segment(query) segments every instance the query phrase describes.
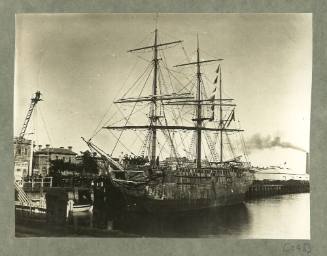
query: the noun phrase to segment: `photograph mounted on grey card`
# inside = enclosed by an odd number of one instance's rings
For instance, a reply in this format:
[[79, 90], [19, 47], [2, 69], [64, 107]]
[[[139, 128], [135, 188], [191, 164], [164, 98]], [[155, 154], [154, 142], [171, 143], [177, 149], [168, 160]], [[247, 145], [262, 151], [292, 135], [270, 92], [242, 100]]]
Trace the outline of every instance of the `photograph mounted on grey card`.
[[310, 239], [310, 224], [309, 143], [312, 66], [312, 14], [103, 14], [16, 14], [14, 110], [14, 135], [15, 233], [17, 237], [172, 237], [259, 239]]

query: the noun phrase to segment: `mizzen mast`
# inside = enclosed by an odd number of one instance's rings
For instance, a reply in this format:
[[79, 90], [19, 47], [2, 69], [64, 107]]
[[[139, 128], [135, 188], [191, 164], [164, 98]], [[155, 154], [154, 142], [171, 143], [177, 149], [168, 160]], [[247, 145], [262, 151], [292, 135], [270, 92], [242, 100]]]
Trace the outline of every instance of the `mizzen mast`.
[[197, 135], [196, 154], [196, 164], [197, 168], [201, 168], [201, 134], [202, 136], [201, 130], [202, 122], [201, 109], [202, 111], [201, 105], [201, 101], [200, 103], [201, 97], [201, 77], [200, 62], [200, 58], [199, 43], [198, 34], [197, 37], [197, 92], [196, 96], [197, 104], [197, 121], [196, 125], [197, 131]]

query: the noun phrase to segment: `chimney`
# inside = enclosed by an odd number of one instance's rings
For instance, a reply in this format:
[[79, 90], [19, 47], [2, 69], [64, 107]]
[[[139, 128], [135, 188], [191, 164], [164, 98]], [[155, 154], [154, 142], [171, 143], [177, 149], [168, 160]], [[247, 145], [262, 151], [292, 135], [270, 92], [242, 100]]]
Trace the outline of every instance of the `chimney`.
[[310, 168], [310, 156], [308, 151], [306, 154], [306, 173], [309, 174]]
[[72, 151], [72, 146], [68, 146], [68, 150]]
[[38, 150], [41, 150], [42, 149], [42, 145], [38, 145]]
[[50, 144], [46, 144], [46, 147], [47, 149], [50, 148]]

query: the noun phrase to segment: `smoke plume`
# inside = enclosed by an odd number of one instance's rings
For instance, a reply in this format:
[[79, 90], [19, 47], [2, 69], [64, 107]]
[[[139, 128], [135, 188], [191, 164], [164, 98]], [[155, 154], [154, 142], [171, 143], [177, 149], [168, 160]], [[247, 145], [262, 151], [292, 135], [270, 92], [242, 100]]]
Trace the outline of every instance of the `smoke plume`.
[[283, 141], [281, 139], [279, 136], [273, 137], [269, 135], [265, 136], [264, 137], [259, 134], [255, 134], [246, 142], [246, 146], [249, 152], [256, 149], [266, 149], [275, 147], [288, 148], [296, 150], [303, 152], [307, 152], [305, 150], [291, 143]]

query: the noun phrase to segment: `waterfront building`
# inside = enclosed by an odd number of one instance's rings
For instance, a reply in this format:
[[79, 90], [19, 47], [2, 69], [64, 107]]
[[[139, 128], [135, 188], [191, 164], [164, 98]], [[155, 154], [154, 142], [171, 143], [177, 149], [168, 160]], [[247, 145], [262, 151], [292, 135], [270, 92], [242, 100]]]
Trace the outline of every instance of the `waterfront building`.
[[42, 148], [42, 145], [39, 145], [37, 150], [34, 152], [33, 163], [33, 175], [38, 174], [42, 176], [48, 176], [49, 174], [49, 170], [51, 165], [51, 161], [56, 160], [63, 160], [64, 162], [75, 163], [76, 163], [76, 157], [77, 153], [73, 152], [71, 145], [67, 148], [61, 147], [57, 148], [51, 147], [48, 143], [45, 148]]
[[14, 138], [14, 174], [15, 180], [20, 180], [25, 177], [32, 174], [31, 173], [31, 168], [32, 154], [31, 156], [32, 150], [32, 140], [24, 139], [25, 138], [18, 139], [18, 137]]
[[272, 166], [268, 167], [253, 167], [254, 172], [255, 180], [263, 181], [264, 180], [276, 181], [297, 180], [309, 181], [310, 177], [308, 173], [303, 173], [301, 174], [294, 171], [289, 168], [277, 166]]

